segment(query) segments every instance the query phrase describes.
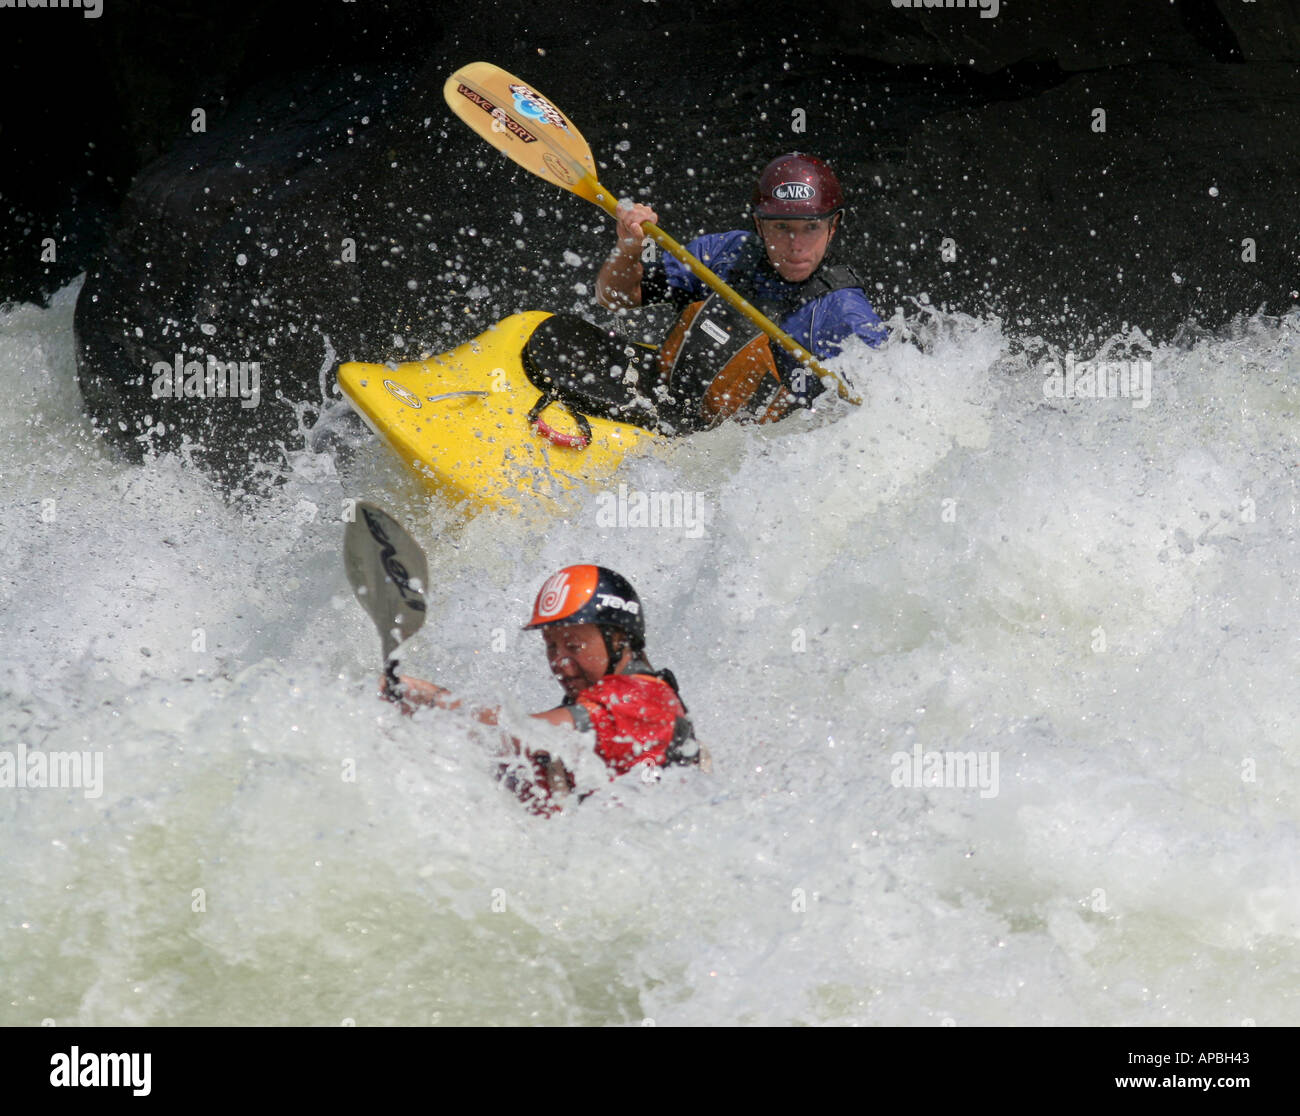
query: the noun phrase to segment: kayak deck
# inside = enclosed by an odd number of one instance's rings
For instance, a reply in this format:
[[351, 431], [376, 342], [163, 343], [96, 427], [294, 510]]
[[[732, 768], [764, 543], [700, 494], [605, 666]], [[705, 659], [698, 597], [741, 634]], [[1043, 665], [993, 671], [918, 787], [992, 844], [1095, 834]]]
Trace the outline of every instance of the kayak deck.
[[341, 363], [337, 376], [342, 391], [365, 421], [429, 487], [454, 502], [519, 511], [529, 501], [560, 502], [566, 493], [594, 487], [611, 477], [631, 450], [658, 437], [643, 428], [591, 417], [591, 441], [584, 449], [561, 443], [579, 432], [573, 417], [561, 406], [550, 405], [541, 418], [557, 434], [554, 440], [536, 431], [528, 422], [529, 412], [542, 396], [523, 371], [521, 353], [524, 342], [550, 313], [533, 311], [511, 315], [478, 337], [445, 354], [424, 360], [392, 365], [352, 362]]

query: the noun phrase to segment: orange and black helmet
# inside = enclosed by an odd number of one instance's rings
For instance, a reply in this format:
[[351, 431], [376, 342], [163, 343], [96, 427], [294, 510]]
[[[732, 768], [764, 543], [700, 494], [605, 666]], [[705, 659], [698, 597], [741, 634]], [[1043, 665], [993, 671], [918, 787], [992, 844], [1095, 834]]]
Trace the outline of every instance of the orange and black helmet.
[[538, 629], [554, 625], [592, 623], [603, 629], [614, 629], [628, 634], [633, 651], [644, 648], [644, 614], [639, 597], [628, 581], [613, 570], [596, 565], [572, 565], [557, 571], [544, 583], [536, 598], [531, 619], [523, 630]]
[[768, 164], [761, 173], [752, 195], [751, 210], [755, 217], [774, 219], [807, 219], [828, 217], [845, 209], [844, 196], [837, 178], [829, 165], [816, 157], [793, 152], [778, 157]]

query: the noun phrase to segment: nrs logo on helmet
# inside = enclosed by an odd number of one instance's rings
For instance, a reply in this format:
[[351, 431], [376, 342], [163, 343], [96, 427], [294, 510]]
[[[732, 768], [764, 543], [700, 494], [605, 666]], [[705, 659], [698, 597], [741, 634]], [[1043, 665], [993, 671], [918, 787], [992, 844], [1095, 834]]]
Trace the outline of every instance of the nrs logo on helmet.
[[783, 183], [773, 188], [773, 196], [780, 200], [810, 200], [816, 196], [816, 191], [813, 186], [803, 183]]
[[844, 198], [839, 182], [829, 165], [816, 157], [793, 152], [777, 157], [761, 172], [753, 194], [751, 207], [753, 215], [760, 218], [811, 219], [828, 217], [844, 209]]

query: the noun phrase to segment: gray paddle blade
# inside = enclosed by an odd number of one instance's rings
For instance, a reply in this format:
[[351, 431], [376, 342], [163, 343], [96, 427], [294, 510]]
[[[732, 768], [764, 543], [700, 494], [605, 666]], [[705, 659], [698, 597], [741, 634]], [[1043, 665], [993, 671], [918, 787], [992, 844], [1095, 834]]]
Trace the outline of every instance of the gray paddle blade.
[[359, 602], [374, 622], [381, 638], [385, 660], [390, 661], [396, 648], [420, 629], [426, 617], [426, 605], [423, 593], [428, 579], [426, 556], [419, 545], [400, 524], [378, 506], [360, 500], [356, 505], [356, 519], [346, 525], [344, 540], [344, 563], [349, 581]]

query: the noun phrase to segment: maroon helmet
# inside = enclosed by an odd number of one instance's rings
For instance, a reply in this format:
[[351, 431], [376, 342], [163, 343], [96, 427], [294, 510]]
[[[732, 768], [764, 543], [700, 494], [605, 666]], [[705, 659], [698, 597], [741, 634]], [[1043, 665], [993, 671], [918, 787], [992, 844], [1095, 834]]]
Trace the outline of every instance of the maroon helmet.
[[834, 172], [826, 163], [816, 157], [790, 152], [773, 160], [761, 173], [752, 196], [752, 213], [759, 218], [811, 219], [827, 217], [844, 209], [843, 193]]

